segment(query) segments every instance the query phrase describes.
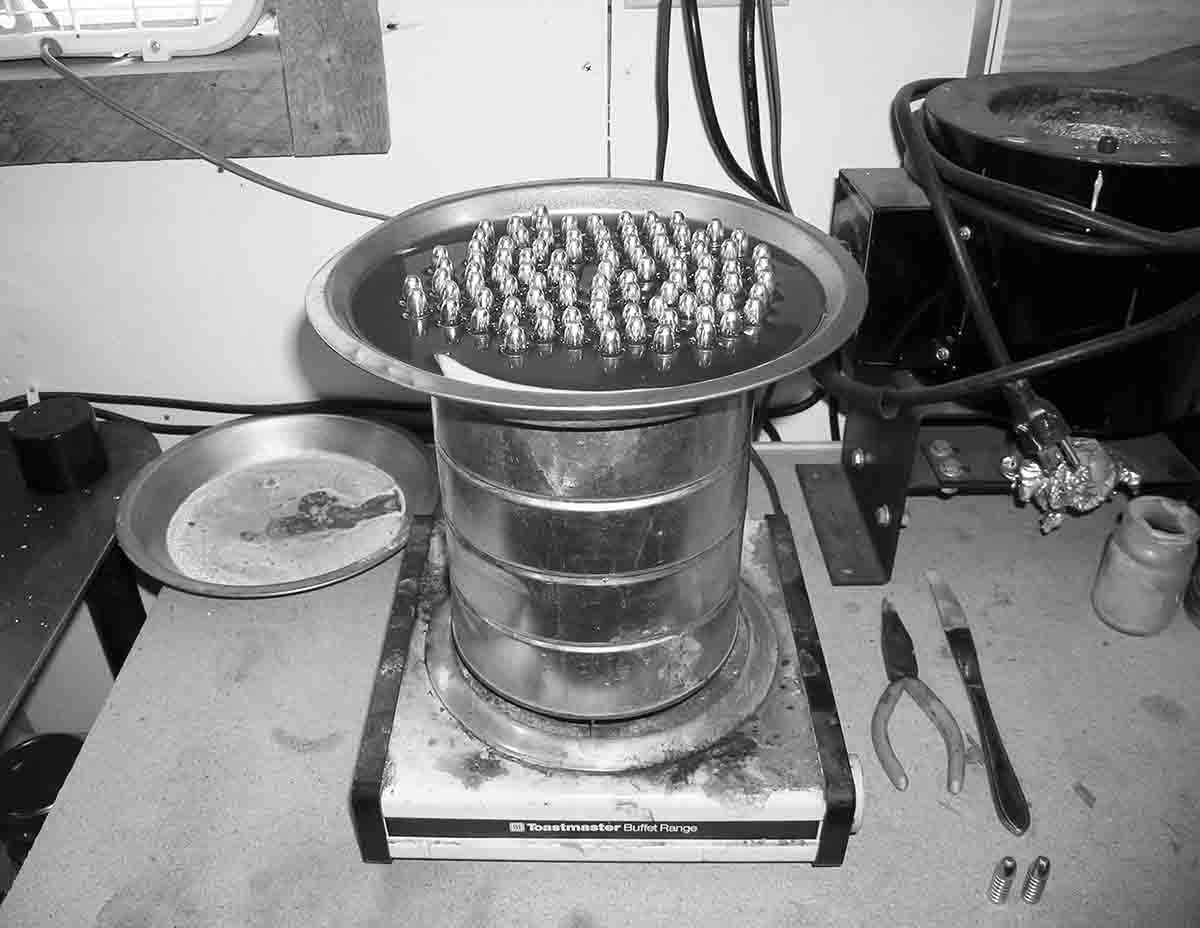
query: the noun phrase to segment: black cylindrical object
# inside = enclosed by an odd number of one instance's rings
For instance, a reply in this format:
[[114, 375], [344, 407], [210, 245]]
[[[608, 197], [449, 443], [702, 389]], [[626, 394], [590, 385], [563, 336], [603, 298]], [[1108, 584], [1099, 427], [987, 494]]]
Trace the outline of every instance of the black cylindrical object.
[[[956, 164], [981, 177], [1068, 200], [1103, 217], [1112, 217], [1167, 233], [1200, 226], [1200, 97], [1194, 90], [1170, 89], [1142, 79], [1047, 73], [994, 75], [945, 83], [928, 93], [924, 122], [934, 147]], [[1015, 359], [1027, 358], [1142, 321], [1179, 303], [1200, 287], [1195, 271], [1196, 254], [1162, 252], [1115, 258], [1101, 251], [1066, 253], [960, 211], [962, 232], [1005, 343]], [[1200, 326], [1192, 325], [1131, 350], [1043, 378], [1035, 386], [1062, 409], [1073, 426], [1118, 433], [1149, 432], [1190, 413], [1200, 386], [1200, 369], [1192, 362], [1200, 348]], [[985, 369], [993, 363], [969, 332], [955, 347], [956, 377]], [[1034, 221], [1016, 193], [1001, 191], [992, 206]]]
[[0, 755], [0, 837], [15, 867], [21, 866], [73, 765], [83, 743], [78, 736], [67, 734], [37, 734]]
[[58, 397], [36, 403], [19, 412], [9, 423], [9, 432], [24, 481], [33, 490], [52, 493], [81, 489], [95, 482], [107, 469], [107, 460], [94, 411], [88, 403], [76, 397]]

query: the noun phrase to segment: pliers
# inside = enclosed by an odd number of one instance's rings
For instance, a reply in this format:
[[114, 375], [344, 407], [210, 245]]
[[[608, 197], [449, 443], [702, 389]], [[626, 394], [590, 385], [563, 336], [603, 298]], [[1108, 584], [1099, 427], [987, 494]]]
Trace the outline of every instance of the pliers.
[[950, 793], [957, 794], [962, 788], [965, 772], [965, 749], [962, 733], [952, 714], [927, 685], [918, 679], [918, 667], [911, 638], [889, 600], [885, 598], [882, 603], [881, 644], [886, 674], [890, 682], [880, 698], [873, 714], [871, 726], [873, 744], [882, 767], [897, 790], [906, 790], [909, 781], [891, 745], [887, 728], [891, 716], [902, 694], [907, 692], [928, 717], [944, 740], [948, 754], [947, 787]]

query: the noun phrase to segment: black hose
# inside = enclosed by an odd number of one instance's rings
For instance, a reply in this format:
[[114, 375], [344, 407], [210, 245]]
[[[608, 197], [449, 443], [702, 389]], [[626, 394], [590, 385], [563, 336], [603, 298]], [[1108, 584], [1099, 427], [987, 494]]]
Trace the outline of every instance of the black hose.
[[156, 434], [173, 435], [193, 435], [202, 431], [208, 426], [164, 423], [143, 420], [105, 409], [95, 408], [95, 415], [101, 420], [125, 422], [139, 425]]
[[939, 176], [953, 194], [1001, 206], [1008, 212], [1032, 214], [1053, 221], [1060, 226], [1078, 234], [1082, 240], [1099, 245], [1108, 238], [1131, 246], [1141, 246], [1141, 250], [1130, 253], [1137, 255], [1164, 254], [1192, 254], [1200, 252], [1200, 228], [1195, 227], [1174, 232], [1165, 232], [1097, 212], [1062, 198], [979, 174], [957, 164], [930, 145], [930, 154]]
[[[1011, 363], [960, 235], [951, 206], [1034, 244], [1073, 253], [1109, 257], [1132, 257], [1156, 254], [1182, 254], [1200, 251], [1200, 228], [1167, 233], [1087, 210], [1066, 200], [979, 175], [951, 162], [929, 142], [923, 113], [913, 113], [913, 102], [946, 81], [940, 78], [913, 82], [900, 89], [892, 103], [892, 117], [911, 173], [927, 194], [969, 309], [998, 368], [947, 383], [914, 388], [882, 388], [858, 382], [841, 371], [832, 357], [814, 366], [813, 373], [828, 391], [884, 415], [893, 415], [899, 408], [950, 401], [999, 387], [1006, 388], [1013, 406], [1013, 382], [1116, 351], [1184, 326], [1200, 316], [1200, 292], [1166, 312], [1131, 327], [1016, 363]], [[1058, 227], [1043, 226], [1018, 214], [1032, 214], [1058, 222]]]
[[829, 392], [885, 417], [891, 417], [901, 408], [945, 402], [988, 391], [1016, 380], [1037, 376], [1123, 349], [1175, 330], [1200, 318], [1200, 291], [1168, 311], [1121, 330], [1093, 338], [1083, 342], [984, 372], [937, 385], [907, 388], [875, 387], [855, 380], [841, 371], [834, 356], [828, 357], [812, 367], [812, 374]]
[[763, 151], [759, 110], [757, 75], [757, 64], [755, 50], [755, 12], [757, 0], [740, 0], [739, 25], [739, 61], [741, 73], [741, 86], [747, 143], [751, 165], [755, 178], [762, 187], [774, 194]]
[[276, 192], [337, 211], [381, 221], [391, 219], [390, 215], [327, 199], [268, 177], [221, 156], [212, 154], [187, 138], [131, 109], [107, 94], [90, 81], [80, 76], [57, 59], [62, 52], [61, 46], [54, 39], [42, 39], [40, 47], [40, 59], [70, 85], [145, 129], [169, 141], [222, 170]]
[[803, 400], [783, 406], [774, 407], [769, 411], [772, 418], [783, 418], [804, 412], [816, 406], [826, 398], [826, 391], [819, 386], [814, 386], [812, 392]]
[[952, 264], [969, 311], [991, 361], [998, 366], [1010, 364], [1011, 357], [991, 313], [983, 286], [972, 266], [946, 191], [939, 178], [930, 153], [931, 146], [925, 133], [922, 114], [912, 112], [912, 103], [917, 96], [922, 96], [941, 83], [941, 78], [910, 83], [901, 88], [893, 100], [892, 116], [916, 180], [924, 190], [929, 200], [936, 225], [950, 253]]
[[1154, 251], [1143, 245], [1111, 239], [1099, 239], [1038, 224], [1022, 218], [1014, 214], [949, 188], [946, 193], [956, 209], [969, 216], [994, 225], [1014, 236], [1037, 245], [1067, 253], [1107, 257], [1135, 257], [1149, 255]]
[[[245, 404], [213, 402], [153, 396], [63, 391], [40, 392], [40, 399], [75, 397], [87, 402], [232, 415], [282, 415], [322, 413], [331, 414], [373, 414], [386, 417], [416, 432], [427, 434], [432, 431], [431, 413], [428, 404], [401, 404], [365, 398], [352, 398], [269, 404]], [[193, 434], [209, 426], [163, 423], [143, 420], [98, 407], [95, 414], [102, 419], [136, 422], [159, 434]], [[22, 410], [28, 403], [24, 394], [0, 401], [0, 413]]]
[[769, 499], [774, 515], [784, 515], [783, 506], [777, 485], [760, 455], [755, 449], [751, 448], [750, 453], [751, 462], [763, 483]]
[[731, 180], [754, 197], [769, 206], [779, 208], [780, 204], [772, 191], [766, 189], [740, 167], [729, 148], [718, 122], [713, 101], [701, 35], [697, 0], [681, 0], [684, 27], [695, 92], [705, 130], [712, 148], [722, 167]]
[[661, 182], [664, 178], [669, 132], [669, 64], [672, 0], [659, 0], [657, 15], [655, 63], [655, 92], [657, 123], [657, 137], [655, 171], [655, 179]]
[[[266, 404], [226, 403], [153, 396], [62, 391], [41, 392], [41, 398], [77, 397], [85, 401], [152, 408], [167, 408], [209, 413], [243, 415], [277, 415], [370, 410], [403, 414], [429, 415], [429, 404], [402, 404], [366, 398], [349, 398]], [[7, 401], [19, 400], [24, 403], [24, 395]]]
[[759, 0], [759, 17], [767, 82], [768, 106], [771, 123], [771, 149], [774, 178], [774, 189], [784, 210], [792, 213], [792, 208], [785, 184], [782, 163], [782, 111], [779, 64], [773, 12], [772, 0]]

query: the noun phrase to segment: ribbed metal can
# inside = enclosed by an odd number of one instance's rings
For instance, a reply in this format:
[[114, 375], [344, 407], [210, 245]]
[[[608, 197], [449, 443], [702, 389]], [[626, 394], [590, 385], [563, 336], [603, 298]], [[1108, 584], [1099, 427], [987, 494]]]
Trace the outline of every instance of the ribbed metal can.
[[448, 543], [453, 639], [465, 666], [488, 687], [516, 704], [555, 717], [598, 721], [642, 716], [677, 702], [701, 687], [720, 667], [732, 647], [738, 630], [738, 585], [748, 465], [752, 397], [745, 393], [710, 401], [669, 418], [627, 420], [620, 423], [514, 421], [483, 407], [433, 399], [439, 477]]

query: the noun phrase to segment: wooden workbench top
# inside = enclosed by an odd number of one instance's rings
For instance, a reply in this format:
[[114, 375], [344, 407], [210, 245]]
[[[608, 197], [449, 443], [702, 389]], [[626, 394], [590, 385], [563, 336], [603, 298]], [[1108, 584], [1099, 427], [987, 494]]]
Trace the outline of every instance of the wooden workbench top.
[[[262, 601], [206, 600], [168, 590], [161, 596], [0, 916], [5, 926], [547, 925], [551, 926], [861, 924], [1198, 924], [1200, 907], [1200, 631], [1182, 618], [1156, 639], [1122, 638], [1094, 618], [1088, 596], [1101, 545], [1119, 509], [1114, 504], [1043, 539], [1033, 514], [996, 497], [912, 500], [892, 583], [883, 589], [830, 587], [786, 452], [768, 455], [793, 521], [850, 751], [860, 757], [866, 781], [865, 821], [839, 870], [784, 865], [402, 862], [381, 866], [360, 863], [346, 803], [351, 773], [399, 561], [395, 558], [361, 576], [309, 594]], [[975, 727], [921, 575], [931, 566], [941, 571], [960, 596], [970, 618], [997, 721], [1032, 807], [1033, 827], [1015, 839], [997, 822], [976, 750], [960, 796], [945, 793], [945, 752], [934, 730], [909, 700], [902, 702], [892, 722], [893, 743], [912, 780], [906, 794], [893, 790], [870, 748], [870, 714], [885, 682], [878, 642], [880, 596], [891, 597], [914, 639], [921, 672], [974, 740]], [[1053, 868], [1043, 902], [1031, 907], [1014, 897], [1002, 911], [983, 895], [993, 866], [1005, 854], [1018, 858], [1019, 876], [1038, 853], [1051, 857]], [[762, 513], [764, 497], [753, 487], [750, 512]]]

